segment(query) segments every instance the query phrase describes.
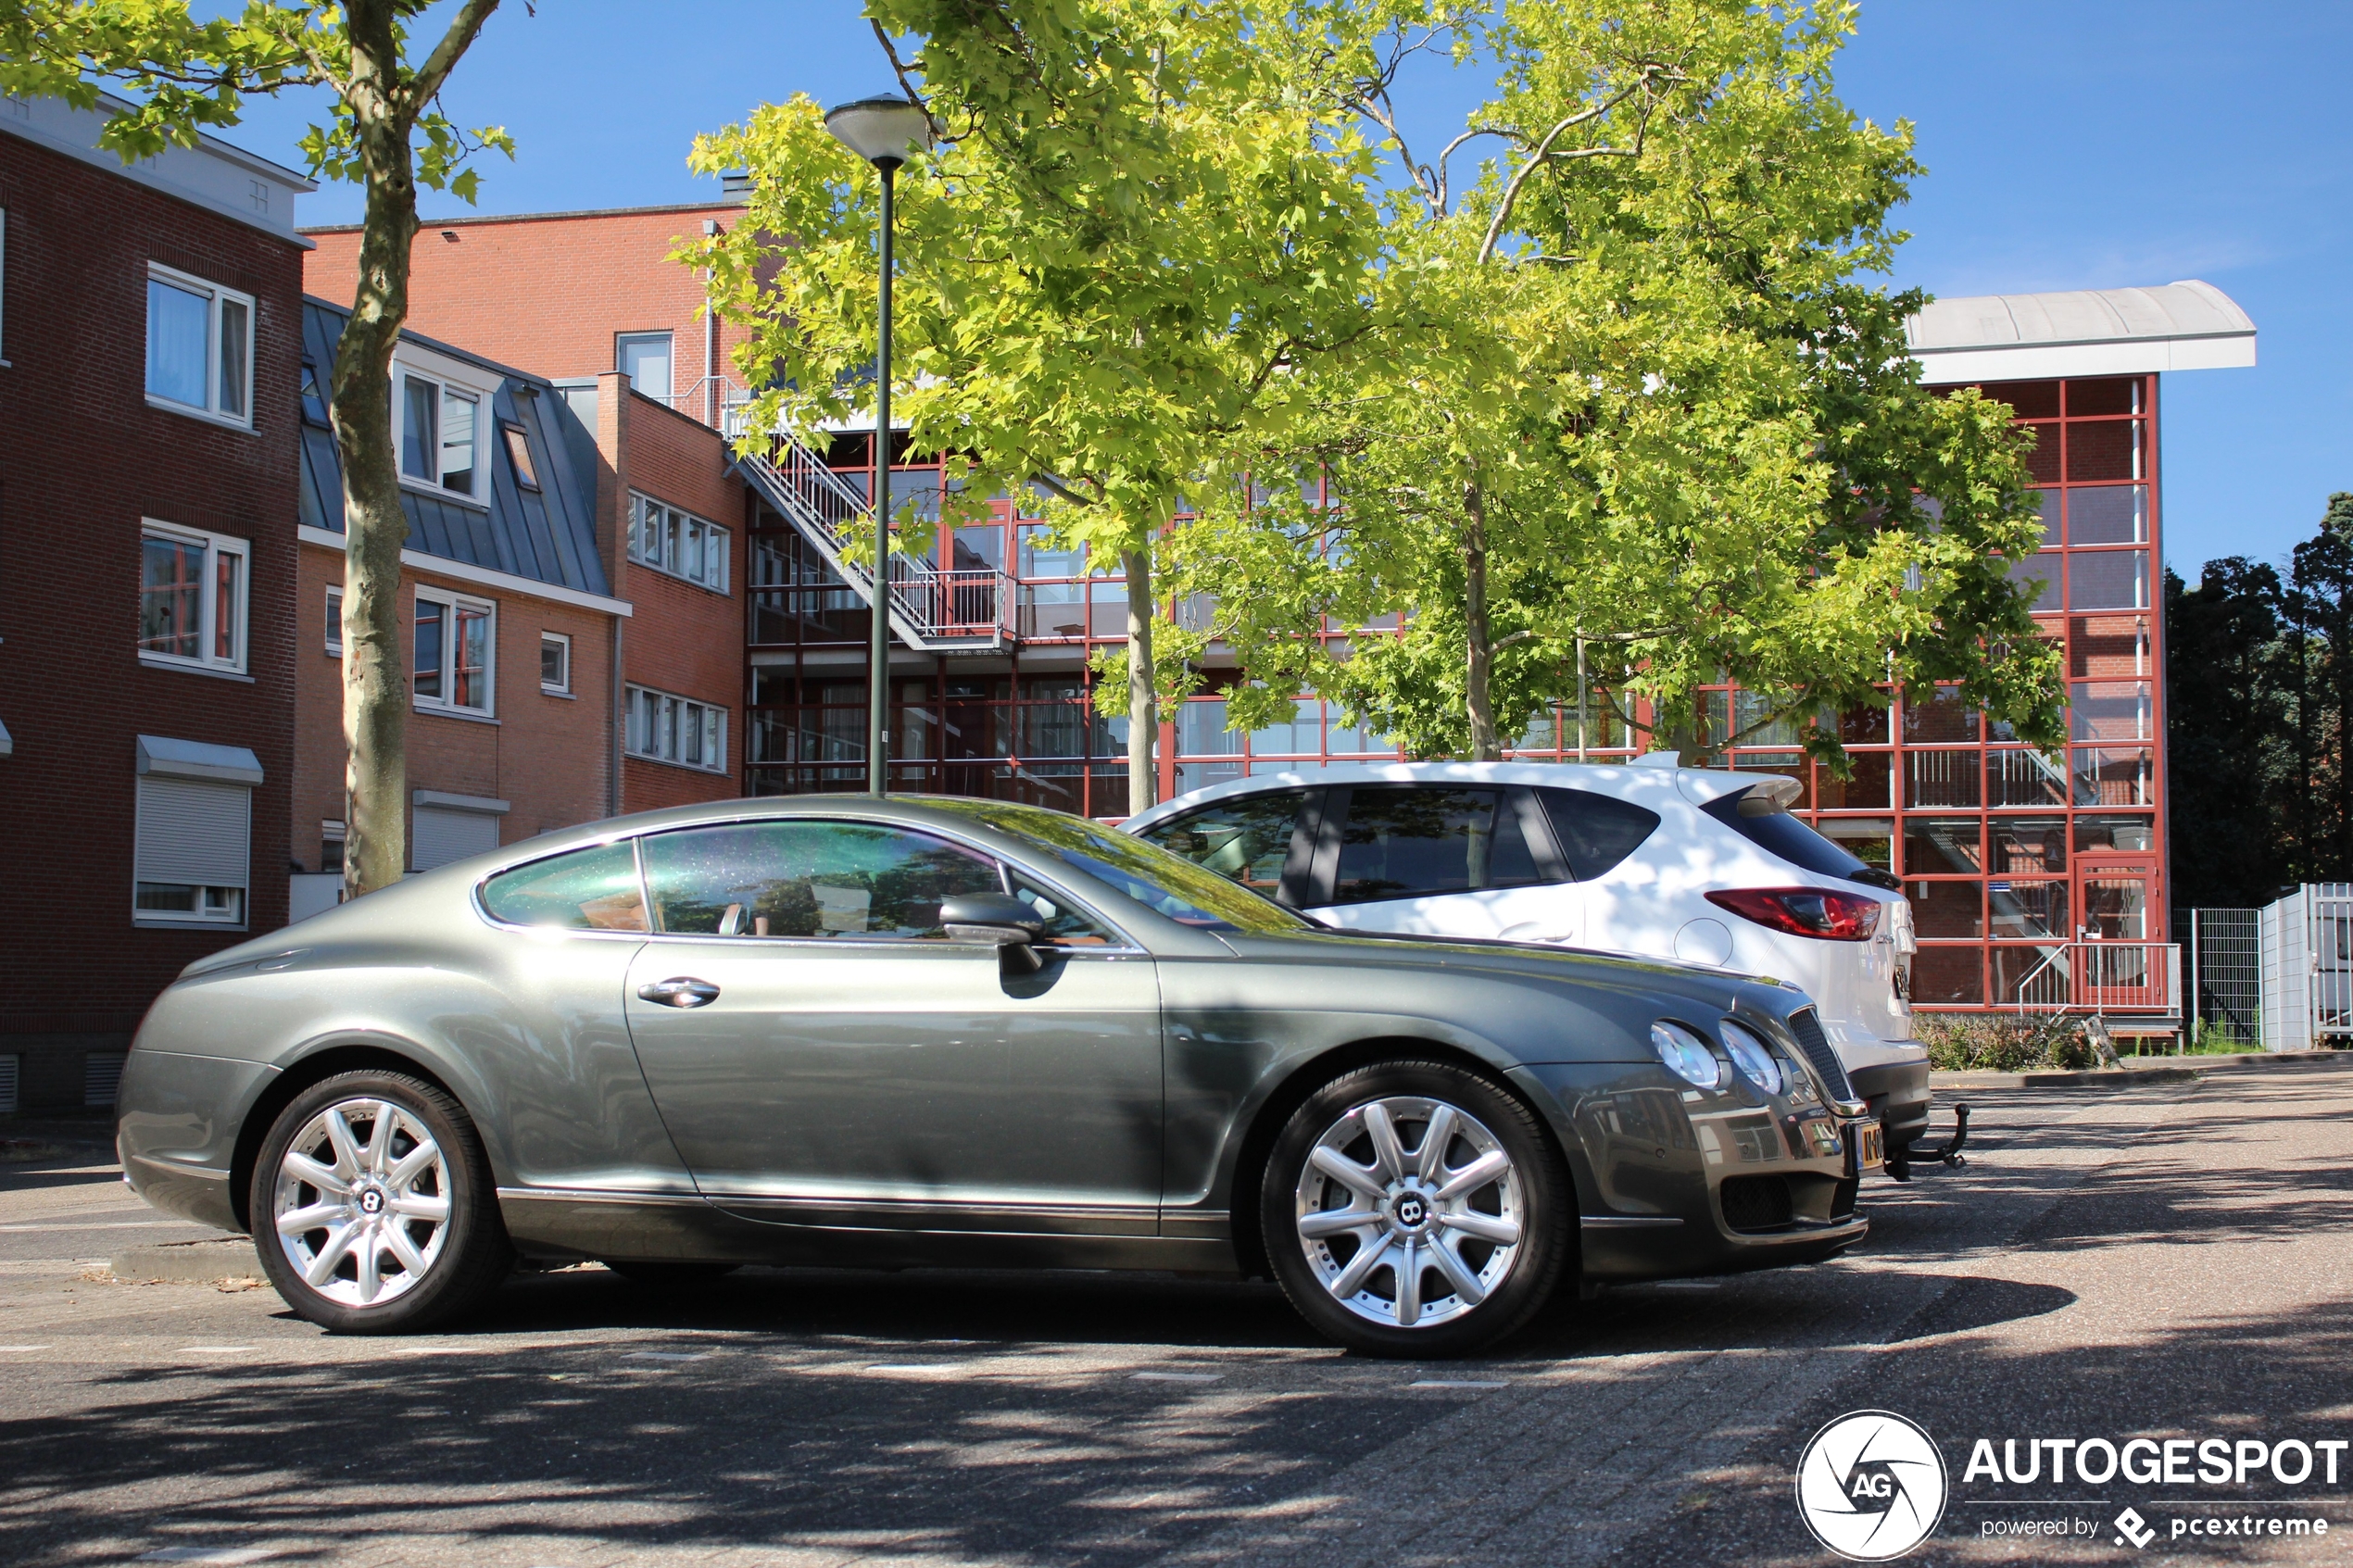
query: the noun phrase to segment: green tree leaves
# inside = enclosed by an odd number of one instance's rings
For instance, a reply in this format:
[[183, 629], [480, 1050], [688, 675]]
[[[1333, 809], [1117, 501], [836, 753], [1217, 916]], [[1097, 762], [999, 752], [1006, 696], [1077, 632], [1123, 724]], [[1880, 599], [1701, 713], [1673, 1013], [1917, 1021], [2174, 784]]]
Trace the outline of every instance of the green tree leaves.
[[[1288, 604], [1302, 571], [1325, 594], [1284, 627], [1258, 608], [1232, 616], [1236, 651], [1249, 673], [1309, 680], [1421, 754], [1491, 757], [1539, 705], [1573, 696], [1576, 646], [1619, 696], [1647, 696], [1659, 739], [1705, 754], [1728, 740], [1702, 725], [1695, 688], [1729, 676], [1769, 699], [1753, 729], [1863, 701], [1875, 682], [1956, 682], [2029, 739], [2060, 739], [2057, 671], [2007, 571], [2040, 543], [2007, 411], [1970, 396], [1929, 396], [1906, 352], [1902, 320], [1922, 301], [1864, 285], [1901, 240], [1888, 216], [1916, 172], [1908, 131], [1858, 123], [1833, 96], [1830, 67], [1853, 21], [1850, 6], [1757, 8], [1730, 0], [1549, 0], [1453, 19], [1458, 44], [1500, 61], [1499, 92], [1469, 122], [1470, 146], [1500, 149], [1462, 189], [1442, 157], [1420, 165], [1399, 144], [1414, 199], [1395, 207], [1378, 310], [1385, 352], [1312, 366], [1302, 439], [1265, 448], [1265, 464], [1328, 464], [1347, 499], [1313, 550], [1346, 558], [1348, 571], [1315, 571], [1298, 550], [1279, 584], [1235, 566], [1258, 557], [1178, 538], [1178, 588], [1228, 604]], [[1302, 671], [1302, 633], [1312, 619], [1403, 621], [1395, 640], [1371, 634]], [[1394, 41], [1356, 90], [1367, 118], [1393, 129]], [[1836, 738], [1809, 730], [1806, 743], [1836, 762]]]

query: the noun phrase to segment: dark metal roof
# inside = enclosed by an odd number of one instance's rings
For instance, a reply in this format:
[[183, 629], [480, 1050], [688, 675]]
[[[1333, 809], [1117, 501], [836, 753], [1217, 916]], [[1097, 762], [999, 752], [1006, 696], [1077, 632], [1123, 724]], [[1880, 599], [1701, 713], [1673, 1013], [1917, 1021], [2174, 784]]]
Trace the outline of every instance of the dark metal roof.
[[[611, 593], [596, 550], [593, 469], [585, 474], [573, 459], [577, 419], [552, 383], [430, 338], [403, 331], [402, 339], [464, 361], [500, 378], [490, 409], [496, 425], [522, 430], [539, 489], [521, 485], [503, 434], [495, 428], [487, 444], [491, 481], [487, 508], [403, 488], [402, 502], [409, 521], [409, 550], [598, 596]], [[345, 526], [339, 456], [325, 421], [325, 403], [309, 389], [324, 388], [348, 310], [315, 298], [305, 298], [303, 343], [305, 387], [300, 447], [300, 522], [339, 533]]]

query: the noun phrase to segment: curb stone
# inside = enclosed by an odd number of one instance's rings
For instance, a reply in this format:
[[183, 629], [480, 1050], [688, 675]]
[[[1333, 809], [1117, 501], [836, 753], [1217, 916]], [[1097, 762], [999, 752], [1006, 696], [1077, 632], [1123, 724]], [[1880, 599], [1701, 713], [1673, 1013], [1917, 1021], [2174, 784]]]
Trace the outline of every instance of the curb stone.
[[1971, 1090], [2081, 1086], [2120, 1088], [2146, 1083], [2193, 1081], [2219, 1073], [2321, 1070], [2353, 1061], [2353, 1051], [2307, 1050], [2208, 1057], [2137, 1057], [2125, 1059], [2120, 1067], [2077, 1071], [2043, 1070], [2009, 1073], [1968, 1070], [1931, 1072], [1931, 1089]]
[[238, 1236], [184, 1242], [135, 1245], [117, 1252], [110, 1261], [110, 1271], [119, 1280], [209, 1284], [227, 1278], [257, 1278], [261, 1273], [258, 1256], [250, 1237]]

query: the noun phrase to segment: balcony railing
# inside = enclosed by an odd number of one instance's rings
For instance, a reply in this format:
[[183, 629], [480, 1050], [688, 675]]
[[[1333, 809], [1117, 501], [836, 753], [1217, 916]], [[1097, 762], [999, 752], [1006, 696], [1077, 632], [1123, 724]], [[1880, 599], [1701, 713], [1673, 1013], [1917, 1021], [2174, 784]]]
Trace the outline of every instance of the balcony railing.
[[[830, 569], [871, 605], [875, 598], [871, 567], [848, 553], [856, 546], [872, 546], [872, 510], [865, 496], [826, 464], [821, 456], [789, 434], [781, 434], [771, 457], [738, 455], [736, 463], [761, 495], [791, 522]], [[1012, 631], [1011, 578], [1000, 569], [942, 571], [916, 556], [894, 555], [889, 558], [887, 606], [893, 631], [909, 646], [937, 652], [1000, 647]]]
[[2181, 948], [2179, 944], [2121, 940], [2062, 942], [2042, 949], [2044, 960], [2020, 978], [2014, 1006], [2020, 1015], [2080, 1013], [2181, 1016]]

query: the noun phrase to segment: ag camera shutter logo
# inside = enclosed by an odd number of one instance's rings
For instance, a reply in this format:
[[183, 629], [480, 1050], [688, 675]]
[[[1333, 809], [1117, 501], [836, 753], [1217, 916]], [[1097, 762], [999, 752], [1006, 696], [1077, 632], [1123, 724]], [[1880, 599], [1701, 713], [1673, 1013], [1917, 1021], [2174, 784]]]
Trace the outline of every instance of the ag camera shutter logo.
[[1801, 1516], [1815, 1537], [1834, 1554], [1856, 1562], [1883, 1562], [1905, 1554], [1929, 1537], [1940, 1522], [1948, 1496], [1947, 1475], [1941, 1453], [1925, 1430], [1903, 1416], [1881, 1411], [1861, 1411], [1843, 1415], [1822, 1427], [1806, 1445], [1797, 1466], [1794, 1489]]

